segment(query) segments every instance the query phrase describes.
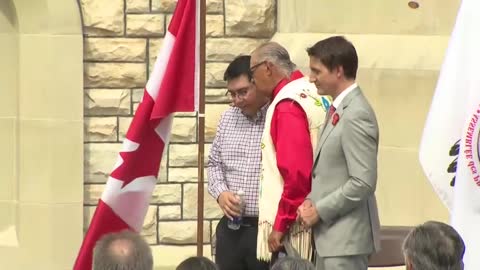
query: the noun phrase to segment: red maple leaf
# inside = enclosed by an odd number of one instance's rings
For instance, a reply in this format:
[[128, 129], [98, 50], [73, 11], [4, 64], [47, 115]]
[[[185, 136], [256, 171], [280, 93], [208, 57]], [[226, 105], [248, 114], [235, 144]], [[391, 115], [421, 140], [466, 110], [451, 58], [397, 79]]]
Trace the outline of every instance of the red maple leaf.
[[155, 131], [158, 121], [151, 121], [150, 117], [154, 104], [154, 102], [150, 96], [146, 92], [142, 102], [139, 106], [128, 130], [126, 137], [129, 140], [135, 143], [139, 144], [137, 149], [133, 151], [123, 151], [118, 155], [123, 159], [123, 163], [112, 171], [111, 176], [116, 179], [123, 181], [122, 189], [124, 187], [137, 178], [152, 175], [157, 178], [161, 159], [165, 144], [163, 141]]

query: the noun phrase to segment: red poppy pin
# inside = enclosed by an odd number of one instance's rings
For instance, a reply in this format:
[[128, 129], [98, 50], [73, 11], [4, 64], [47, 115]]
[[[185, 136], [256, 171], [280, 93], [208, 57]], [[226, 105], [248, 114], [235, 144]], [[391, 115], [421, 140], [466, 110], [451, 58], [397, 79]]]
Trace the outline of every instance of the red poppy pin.
[[336, 113], [334, 113], [332, 117], [332, 122], [333, 126], [337, 126], [336, 125], [338, 122], [340, 118], [340, 116]]

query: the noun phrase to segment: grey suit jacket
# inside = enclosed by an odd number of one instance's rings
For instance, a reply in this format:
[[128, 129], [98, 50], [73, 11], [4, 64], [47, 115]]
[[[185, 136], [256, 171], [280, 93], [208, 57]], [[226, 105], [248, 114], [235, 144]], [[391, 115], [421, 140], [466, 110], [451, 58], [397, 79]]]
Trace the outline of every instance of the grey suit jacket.
[[316, 252], [322, 257], [370, 254], [379, 249], [379, 221], [376, 200], [374, 193], [377, 181], [377, 158], [379, 135], [378, 126], [374, 111], [358, 87], [344, 97], [336, 112], [339, 116], [339, 120], [334, 127], [331, 118], [327, 120], [319, 137], [312, 174], [312, 190], [308, 197], [314, 204], [321, 219], [313, 228]]

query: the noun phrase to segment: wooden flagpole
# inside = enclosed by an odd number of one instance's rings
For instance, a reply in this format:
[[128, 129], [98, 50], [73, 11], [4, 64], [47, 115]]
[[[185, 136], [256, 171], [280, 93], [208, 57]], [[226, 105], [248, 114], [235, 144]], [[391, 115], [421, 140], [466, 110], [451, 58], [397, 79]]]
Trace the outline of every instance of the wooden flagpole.
[[199, 50], [200, 54], [199, 97], [198, 120], [198, 173], [197, 211], [197, 256], [203, 256], [203, 232], [204, 210], [204, 154], [205, 132], [205, 72], [206, 54], [205, 50], [206, 34], [206, 0], [196, 0], [200, 2], [200, 10], [199, 21], [200, 33], [199, 37], [200, 41], [200, 46]]

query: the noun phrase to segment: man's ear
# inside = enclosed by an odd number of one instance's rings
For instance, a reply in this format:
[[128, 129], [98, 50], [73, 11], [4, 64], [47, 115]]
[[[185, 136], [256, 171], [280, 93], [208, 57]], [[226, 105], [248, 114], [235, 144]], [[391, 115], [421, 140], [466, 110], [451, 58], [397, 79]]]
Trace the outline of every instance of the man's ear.
[[337, 78], [341, 78], [344, 77], [344, 71], [343, 66], [336, 66], [338, 67], [334, 67], [333, 70]]
[[273, 64], [274, 63], [272, 63], [268, 61], [267, 60], [265, 64], [266, 70], [266, 72], [268, 76], [271, 76], [273, 72], [274, 67], [275, 68]]

